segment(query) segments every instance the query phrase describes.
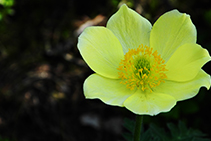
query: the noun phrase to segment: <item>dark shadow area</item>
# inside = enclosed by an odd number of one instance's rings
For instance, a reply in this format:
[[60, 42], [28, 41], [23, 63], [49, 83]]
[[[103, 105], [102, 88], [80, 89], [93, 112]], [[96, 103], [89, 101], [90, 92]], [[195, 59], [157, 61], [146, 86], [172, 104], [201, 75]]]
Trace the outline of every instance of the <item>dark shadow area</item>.
[[[121, 134], [125, 130], [122, 125], [124, 117], [134, 119], [135, 115], [124, 108], [111, 106], [105, 104], [99, 100], [86, 100], [83, 93], [83, 82], [93, 72], [83, 60], [77, 48], [77, 39], [82, 30], [89, 25], [98, 25], [105, 26], [107, 21], [112, 14], [117, 11], [120, 0], [105, 0], [101, 1], [97, 0], [86, 1], [80, 0], [20, 0], [14, 2], [14, 5], [8, 8], [14, 10], [11, 14], [6, 13], [0, 21], [0, 137], [6, 140], [13, 141], [84, 141], [125, 141]], [[137, 11], [141, 10], [141, 14], [146, 17], [153, 23], [159, 16], [168, 11], [175, 8], [182, 12], [190, 14], [193, 22], [196, 26], [198, 34], [198, 43], [211, 52], [211, 43], [210, 39], [211, 27], [211, 1], [207, 0], [195, 1], [197, 0], [180, 0], [176, 1], [166, 0], [140, 0], [132, 1], [127, 1]], [[196, 128], [211, 136], [211, 115], [209, 114], [211, 97], [210, 92], [203, 87], [197, 96], [191, 99], [180, 102], [175, 106], [171, 112], [152, 117], [146, 116], [144, 121], [146, 128], [151, 121], [160, 126], [165, 126], [167, 122], [178, 122], [178, 120], [184, 121], [188, 127]], [[206, 72], [210, 74], [210, 62], [203, 67]], [[5, 11], [6, 7], [0, 5], [0, 11]]]

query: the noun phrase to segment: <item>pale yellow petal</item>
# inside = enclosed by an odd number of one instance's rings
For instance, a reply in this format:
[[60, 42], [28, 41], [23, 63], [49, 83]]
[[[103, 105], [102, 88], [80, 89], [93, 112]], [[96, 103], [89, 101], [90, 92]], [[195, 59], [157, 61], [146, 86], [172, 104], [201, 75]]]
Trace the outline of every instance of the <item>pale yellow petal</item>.
[[196, 77], [192, 80], [185, 82], [180, 82], [170, 81], [166, 80], [165, 83], [161, 83], [159, 86], [155, 87], [154, 91], [156, 92], [168, 94], [172, 96], [178, 101], [188, 99], [194, 97], [198, 93], [200, 88], [203, 87], [207, 87], [205, 88], [209, 89], [211, 84], [211, 80], [210, 75], [209, 75], [202, 70], [200, 70]]
[[131, 49], [138, 48], [141, 44], [150, 46], [149, 45], [149, 39], [151, 28], [152, 27], [150, 22], [146, 19], [140, 15], [136, 12], [129, 8], [125, 5], [122, 5], [118, 11], [109, 19], [107, 24], [107, 28], [109, 28], [119, 40], [123, 48], [124, 52], [124, 53], [128, 52], [129, 47]]
[[166, 64], [166, 68], [169, 70], [166, 72], [167, 78], [168, 80], [181, 81], [187, 81], [193, 79], [198, 73], [202, 66], [206, 63], [211, 60], [211, 58], [207, 50], [202, 48], [200, 45], [194, 44], [185, 44], [181, 46], [173, 53], [173, 54]]
[[155, 23], [152, 28], [152, 30], [150, 36], [150, 45], [153, 49], [158, 51], [162, 58], [166, 61], [167, 61], [178, 47], [184, 45], [182, 44], [191, 43], [196, 43], [196, 29], [191, 20], [189, 15], [180, 13], [176, 10], [172, 10], [172, 11], [166, 13], [161, 16]]
[[101, 100], [105, 103], [111, 105], [119, 106], [123, 106], [123, 104], [125, 100], [126, 99], [134, 93], [134, 91], [132, 91], [129, 89], [127, 89], [125, 85], [121, 84], [120, 83], [121, 80], [111, 79], [106, 78], [96, 74], [92, 74], [85, 80], [84, 85], [84, 93], [86, 98], [93, 99], [97, 98]]
[[104, 27], [100, 27], [96, 26], [97, 27], [90, 27], [86, 28], [80, 36], [79, 39], [78, 44], [78, 48], [83, 58], [92, 70], [101, 75], [109, 78], [113, 78], [117, 79], [118, 77], [118, 71], [117, 69], [121, 60], [124, 56], [121, 44], [118, 40], [110, 30]]
[[150, 92], [144, 93], [140, 90], [125, 100], [124, 105], [125, 107], [134, 113], [140, 115], [156, 115], [162, 112], [167, 112], [169, 111], [175, 106], [176, 102], [175, 98], [169, 95], [160, 93]]

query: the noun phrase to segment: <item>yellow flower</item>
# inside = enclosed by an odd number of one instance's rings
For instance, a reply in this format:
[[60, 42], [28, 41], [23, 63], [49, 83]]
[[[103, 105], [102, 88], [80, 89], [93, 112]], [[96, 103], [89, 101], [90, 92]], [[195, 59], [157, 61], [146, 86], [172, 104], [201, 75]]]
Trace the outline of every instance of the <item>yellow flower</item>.
[[173, 10], [162, 15], [152, 27], [149, 21], [132, 10], [125, 5], [122, 5], [118, 11], [109, 19], [106, 27], [100, 27], [98, 26], [86, 28], [80, 36], [78, 43], [78, 48], [83, 58], [90, 67], [95, 73], [89, 76], [84, 83], [84, 91], [85, 97], [90, 99], [99, 98], [106, 104], [125, 107], [136, 114], [149, 115], [155, 115], [161, 112], [168, 112], [174, 107], [177, 101], [188, 99], [196, 95], [202, 85], [208, 89], [210, 88], [211, 80], [209, 75], [201, 69], [203, 65], [211, 59], [211, 58], [207, 50], [196, 44], [196, 30], [191, 20], [189, 15], [180, 13], [176, 10]]

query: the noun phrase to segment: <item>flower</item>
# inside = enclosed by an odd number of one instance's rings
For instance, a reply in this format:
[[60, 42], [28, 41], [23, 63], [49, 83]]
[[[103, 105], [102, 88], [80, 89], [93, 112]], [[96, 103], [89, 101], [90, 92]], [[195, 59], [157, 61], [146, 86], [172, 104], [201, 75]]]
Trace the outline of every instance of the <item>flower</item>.
[[98, 98], [108, 105], [125, 107], [136, 114], [147, 115], [157, 115], [158, 113], [170, 111], [176, 104], [176, 102], [194, 97], [203, 86], [209, 89], [211, 84], [211, 80], [209, 75], [201, 69], [204, 64], [211, 60], [211, 58], [207, 50], [196, 44], [196, 29], [191, 20], [189, 15], [180, 13], [176, 10], [173, 10], [162, 15], [152, 26], [150, 22], [125, 5], [122, 5], [118, 11], [109, 19], [106, 27], [95, 26], [86, 28], [79, 37], [78, 44], [78, 48], [83, 58], [89, 66], [95, 73], [89, 76], [84, 83], [84, 91], [85, 97], [91, 99]]

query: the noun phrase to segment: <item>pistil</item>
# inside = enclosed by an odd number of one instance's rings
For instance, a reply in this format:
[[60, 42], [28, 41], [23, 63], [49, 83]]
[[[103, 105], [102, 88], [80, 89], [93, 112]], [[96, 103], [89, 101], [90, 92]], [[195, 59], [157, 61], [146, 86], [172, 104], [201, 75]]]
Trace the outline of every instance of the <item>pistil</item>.
[[166, 82], [163, 80], [167, 78], [167, 77], [165, 73], [167, 70], [165, 67], [165, 60], [163, 60], [157, 51], [152, 52], [153, 49], [147, 46], [140, 45], [137, 49], [129, 49], [129, 50], [125, 55], [123, 61], [122, 59], [118, 68], [119, 72], [119, 77], [122, 81], [119, 83], [126, 85], [126, 87], [130, 89], [130, 90], [134, 90], [136, 88], [140, 89], [139, 88], [143, 91], [149, 90], [152, 91], [154, 87], [155, 87], [161, 84], [161, 83]]

